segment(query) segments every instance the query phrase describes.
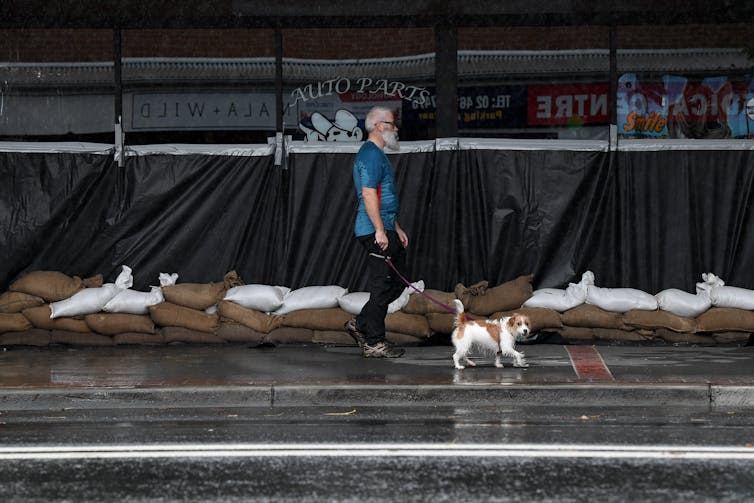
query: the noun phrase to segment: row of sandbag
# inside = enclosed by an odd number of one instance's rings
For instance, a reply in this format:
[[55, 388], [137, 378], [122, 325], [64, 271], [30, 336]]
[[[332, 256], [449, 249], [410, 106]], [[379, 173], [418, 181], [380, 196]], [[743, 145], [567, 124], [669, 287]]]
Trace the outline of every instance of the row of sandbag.
[[[114, 283], [104, 284], [101, 275], [84, 280], [53, 271], [36, 271], [28, 274], [12, 284], [9, 291], [0, 296], [0, 333], [9, 332], [3, 343], [18, 343], [18, 333], [32, 328], [52, 332], [52, 342], [105, 344], [107, 340], [83, 335], [87, 333], [114, 337], [115, 343], [206, 342], [219, 342], [211, 337], [229, 340], [285, 342], [352, 343], [342, 325], [361, 309], [370, 295], [365, 292], [350, 292], [338, 286], [315, 286], [291, 290], [284, 287], [265, 285], [245, 285], [233, 270], [217, 283], [176, 283], [177, 275], [160, 274], [161, 287], [153, 287], [151, 292], [130, 291], [131, 269], [125, 266]], [[444, 311], [454, 298], [459, 297], [477, 313], [486, 314], [519, 306], [531, 295], [532, 275], [528, 275], [492, 288], [485, 281], [467, 288], [460, 284], [454, 292], [427, 290], [434, 300], [411, 292], [424, 290], [423, 281], [412, 284], [390, 306], [386, 322], [389, 340], [404, 344], [420, 341], [434, 334], [426, 315]], [[45, 340], [44, 334], [36, 333], [40, 340]]]
[[[353, 316], [339, 308], [298, 310], [285, 315], [273, 315], [243, 307], [231, 301], [222, 300], [209, 312], [165, 301], [148, 308], [148, 314], [140, 314], [101, 312], [76, 316], [51, 317], [51, 306], [37, 297], [36, 305], [23, 308], [20, 312], [0, 314], [0, 343], [42, 345], [53, 343], [81, 345], [138, 344], [156, 344], [176, 342], [197, 343], [240, 342], [303, 343], [335, 343], [352, 344], [352, 340], [343, 330], [343, 324]], [[425, 316], [399, 312], [387, 315], [388, 340], [405, 345], [418, 344], [431, 335]], [[12, 292], [0, 300], [0, 306], [8, 307], [1, 300], [28, 295]], [[27, 296], [25, 302], [32, 302]]]
[[524, 303], [522, 307], [537, 307], [553, 309], [562, 313], [583, 304], [590, 304], [610, 312], [625, 312], [633, 310], [660, 310], [684, 317], [697, 317], [712, 307], [754, 310], [754, 290], [730, 286], [726, 286], [724, 281], [712, 273], [701, 274], [703, 281], [696, 284], [696, 295], [679, 289], [666, 289], [654, 295], [637, 289], [627, 288], [606, 288], [596, 286], [594, 275], [590, 270], [583, 274], [580, 283], [570, 283], [566, 289], [555, 289], [547, 288], [534, 291], [531, 297]]
[[[246, 286], [234, 271], [227, 274], [222, 282], [201, 284], [194, 283], [176, 284], [178, 274], [161, 273], [159, 277], [160, 286], [153, 286], [149, 292], [134, 291], [130, 288], [133, 284], [132, 269], [124, 265], [114, 283], [102, 284], [101, 275], [95, 280], [83, 280], [53, 271], [35, 271], [14, 282], [9, 291], [38, 297], [50, 303], [50, 318], [57, 318], [81, 316], [100, 312], [138, 314], [148, 314], [149, 308], [165, 301], [213, 313], [219, 301], [225, 300], [235, 302], [247, 308], [275, 315], [283, 315], [297, 310], [341, 307], [350, 313], [357, 314], [369, 298], [368, 292], [348, 293], [347, 289], [336, 285], [305, 287], [293, 291], [289, 287], [255, 284]], [[411, 292], [425, 289], [422, 281], [404, 289], [403, 293], [389, 306], [389, 312], [396, 312], [406, 305]]]
[[[262, 285], [245, 285], [234, 271], [228, 273], [222, 282], [201, 284], [195, 283], [175, 284], [178, 275], [160, 274], [161, 287], [153, 287], [151, 292], [137, 292], [129, 289], [132, 283], [131, 269], [124, 266], [115, 283], [103, 284], [101, 277], [85, 280], [53, 271], [37, 271], [30, 273], [12, 284], [9, 291], [0, 296], [0, 331], [6, 344], [19, 343], [19, 336], [12, 334], [37, 329], [32, 335], [39, 341], [45, 341], [44, 330], [52, 343], [63, 343], [101, 345], [109, 342], [101, 336], [114, 337], [113, 343], [207, 342], [246, 341], [281, 343], [288, 342], [353, 343], [343, 330], [343, 325], [352, 315], [336, 308], [346, 290], [338, 286], [308, 287], [293, 291], [287, 288]], [[397, 313], [390, 315], [388, 322], [389, 338], [395, 342], [410, 344], [430, 335], [426, 319]], [[269, 311], [265, 312], [243, 306], [225, 297]]]
[[[522, 307], [514, 311], [528, 316], [532, 324], [532, 331], [543, 336], [547, 333], [557, 333], [567, 340], [576, 341], [598, 340], [613, 341], [661, 341], [673, 343], [718, 344], [738, 344], [747, 342], [750, 334], [754, 331], [754, 311], [731, 308], [710, 308], [696, 318], [681, 317], [667, 311], [637, 309], [624, 312], [607, 311], [593, 305], [584, 303], [566, 311], [560, 312], [549, 308], [533, 307]], [[427, 313], [427, 317], [432, 332], [449, 333], [453, 330], [453, 315], [445, 313]], [[510, 310], [491, 314], [490, 318], [500, 318], [514, 312]], [[535, 341], [544, 337], [537, 337]]]
[[[84, 290], [102, 288], [102, 276], [84, 280], [49, 271], [40, 271], [30, 274], [13, 284], [10, 291], [0, 296], [0, 331], [18, 332], [34, 326], [71, 338], [71, 333], [92, 332], [116, 337], [116, 341], [203, 342], [243, 341], [351, 343], [341, 326], [368, 300], [368, 292], [349, 292], [338, 286], [306, 287], [297, 290], [267, 285], [245, 285], [235, 272], [227, 273], [222, 282], [201, 284], [190, 283], [176, 284], [177, 275], [160, 275], [161, 287], [148, 292], [121, 291], [117, 297], [134, 299], [159, 294], [161, 302], [147, 307], [148, 316], [109, 312], [116, 303], [98, 313], [52, 318], [52, 306], [56, 298], [68, 296], [68, 300]], [[435, 333], [451, 333], [453, 326], [453, 316], [445, 311], [454, 298], [460, 298], [469, 312], [481, 316], [500, 317], [514, 310], [525, 311], [532, 319], [535, 330], [559, 331], [566, 339], [595, 339], [644, 340], [660, 336], [667, 340], [686, 342], [734, 342], [754, 328], [744, 312], [733, 309], [712, 308], [697, 319], [681, 317], [666, 311], [636, 308], [620, 315], [584, 301], [569, 309], [536, 308], [529, 305], [542, 291], [532, 292], [530, 274], [494, 287], [483, 281], [469, 287], [459, 284], [453, 292], [425, 290], [433, 299], [410, 293], [424, 288], [422, 282], [416, 283], [391, 305], [387, 320], [388, 338], [406, 344], [424, 339]], [[570, 290], [550, 291], [549, 300], [573, 295], [574, 285], [569, 285]], [[593, 286], [593, 274], [586, 272], [579, 287]], [[592, 294], [599, 292], [632, 293], [630, 289], [591, 289]], [[127, 284], [125, 273], [131, 273], [125, 268], [115, 284]], [[604, 307], [615, 308], [615, 297], [597, 296], [613, 303]], [[150, 338], [127, 335], [136, 333], [159, 334]], [[716, 339], [709, 339], [713, 331]]]
[[[358, 314], [369, 297], [369, 292], [351, 292], [337, 285], [304, 287], [292, 291], [289, 287], [255, 284], [246, 285], [234, 270], [226, 274], [222, 282], [200, 283], [177, 283], [178, 274], [159, 274], [159, 286], [152, 287], [150, 292], [141, 292], [129, 289], [133, 283], [132, 270], [124, 265], [114, 283], [103, 283], [102, 274], [84, 280], [55, 271], [32, 271], [10, 285], [9, 292], [0, 297], [0, 313], [18, 312], [25, 307], [39, 305], [40, 301], [50, 303], [52, 318], [76, 316], [101, 312], [147, 314], [148, 308], [163, 302], [169, 302], [199, 310], [211, 310], [221, 300], [232, 301], [247, 308], [275, 315], [283, 315], [297, 310], [339, 307], [352, 314]], [[462, 300], [468, 312], [483, 315], [519, 307], [532, 295], [532, 275], [525, 275], [494, 287], [483, 281], [469, 287], [458, 284], [453, 292], [425, 290], [431, 298], [411, 295], [418, 291], [424, 291], [424, 284], [421, 280], [406, 287], [402, 293], [389, 307], [388, 312], [392, 313], [403, 310], [410, 313], [444, 312], [456, 297]], [[26, 295], [31, 297], [8, 296], [13, 293]]]
[[[0, 334], [0, 343], [7, 345], [19, 344], [44, 345], [51, 343], [83, 345], [138, 344], [244, 342], [352, 344], [351, 340], [341, 328], [351, 315], [339, 308], [296, 311], [285, 316], [271, 315], [247, 309], [228, 301], [220, 301], [218, 309], [220, 316], [169, 303], [163, 303], [150, 310], [150, 316], [112, 313], [98, 313], [81, 317], [49, 319], [49, 305], [27, 308], [22, 313], [5, 315], [21, 317], [22, 324], [5, 328], [13, 331]], [[664, 311], [635, 310], [624, 313], [608, 312], [587, 303], [563, 313], [544, 308], [521, 308], [516, 310], [530, 316], [534, 332], [556, 332], [568, 340], [608, 340], [631, 341], [663, 340], [671, 342], [712, 344], [745, 342], [754, 328], [754, 311], [713, 307], [695, 319], [679, 317]], [[389, 341], [403, 345], [416, 345], [434, 333], [449, 334], [453, 329], [453, 314], [432, 312], [423, 315], [398, 312], [387, 315], [386, 324]], [[509, 312], [498, 312], [489, 316], [495, 319], [504, 316]], [[155, 319], [164, 325], [156, 327]]]

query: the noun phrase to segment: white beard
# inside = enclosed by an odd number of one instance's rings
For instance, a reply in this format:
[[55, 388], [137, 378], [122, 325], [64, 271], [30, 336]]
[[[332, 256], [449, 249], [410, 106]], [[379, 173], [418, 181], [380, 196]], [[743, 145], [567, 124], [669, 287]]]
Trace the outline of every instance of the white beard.
[[381, 136], [387, 148], [394, 151], [398, 151], [400, 148], [398, 136], [398, 133], [393, 131], [383, 131]]

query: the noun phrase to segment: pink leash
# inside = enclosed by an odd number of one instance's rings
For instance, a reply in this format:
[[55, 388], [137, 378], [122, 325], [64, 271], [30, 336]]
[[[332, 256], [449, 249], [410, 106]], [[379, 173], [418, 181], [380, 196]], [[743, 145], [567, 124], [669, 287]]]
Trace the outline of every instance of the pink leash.
[[[420, 294], [427, 299], [436, 304], [440, 306], [447, 311], [453, 314], [457, 314], [455, 310], [449, 306], [435, 299], [429, 295], [422, 291], [417, 288], [406, 279], [398, 270], [394, 265], [389, 257], [385, 257], [386, 262], [396, 273], [404, 283]], [[471, 319], [471, 316], [467, 315], [467, 317]]]
[[[392, 268], [404, 283], [420, 294], [427, 299], [436, 304], [440, 306], [447, 311], [453, 314], [457, 314], [455, 310], [449, 306], [435, 299], [429, 295], [422, 291], [417, 288], [406, 279], [398, 270], [394, 265], [390, 259], [390, 258], [385, 256], [384, 259], [388, 265]], [[464, 313], [467, 319], [471, 320], [475, 320], [476, 318], [467, 313]], [[517, 336], [516, 340], [520, 342]], [[375, 256], [379, 256], [380, 255], [372, 254]], [[525, 338], [520, 340], [526, 340]]]

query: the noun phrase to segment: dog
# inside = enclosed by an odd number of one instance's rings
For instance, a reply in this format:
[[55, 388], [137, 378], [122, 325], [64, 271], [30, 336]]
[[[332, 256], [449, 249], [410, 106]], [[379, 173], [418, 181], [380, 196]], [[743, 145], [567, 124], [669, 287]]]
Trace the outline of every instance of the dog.
[[477, 366], [467, 356], [472, 347], [479, 347], [484, 350], [495, 354], [495, 365], [498, 369], [503, 367], [501, 356], [512, 356], [514, 367], [528, 367], [524, 353], [515, 350], [516, 337], [525, 338], [529, 336], [531, 323], [527, 316], [516, 313], [501, 319], [469, 320], [464, 313], [464, 306], [459, 299], [454, 300], [456, 310], [455, 327], [451, 337], [455, 350], [453, 360], [456, 368], [460, 370], [465, 368], [461, 361], [468, 365]]

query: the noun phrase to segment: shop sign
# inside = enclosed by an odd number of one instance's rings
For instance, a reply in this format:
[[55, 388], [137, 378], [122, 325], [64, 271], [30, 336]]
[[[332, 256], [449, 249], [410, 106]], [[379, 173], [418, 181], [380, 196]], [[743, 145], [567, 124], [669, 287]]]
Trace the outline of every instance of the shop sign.
[[340, 96], [349, 94], [354, 95], [362, 95], [367, 101], [373, 101], [375, 96], [384, 96], [408, 101], [414, 103], [424, 103], [429, 96], [429, 91], [424, 88], [411, 85], [398, 81], [392, 81], [385, 79], [374, 79], [367, 77], [353, 79], [345, 77], [337, 77], [331, 79], [298, 87], [291, 92], [291, 107], [301, 102], [309, 102], [336, 95]]
[[[485, 129], [525, 127], [526, 117], [526, 86], [472, 86], [458, 88], [458, 129]], [[404, 128], [410, 128], [412, 124], [420, 124], [434, 121], [436, 109], [436, 95], [432, 92], [424, 103], [403, 104]]]
[[132, 130], [167, 130], [258, 129], [275, 129], [276, 117], [275, 93], [213, 92], [200, 92], [134, 93], [124, 102], [130, 104], [126, 117], [131, 119], [125, 123]]
[[531, 85], [527, 88], [527, 113], [529, 126], [574, 126], [600, 124], [607, 124], [609, 120], [609, 87], [607, 83], [593, 83], [591, 84]]
[[350, 92], [329, 94], [317, 100], [299, 102], [297, 106], [298, 114], [298, 129], [304, 133], [304, 141], [325, 141], [329, 142], [360, 141], [365, 138], [364, 129], [364, 121], [367, 113], [373, 106], [380, 106], [391, 110], [397, 123], [402, 123], [401, 108], [402, 99], [396, 95], [388, 95], [381, 93], [369, 93]]

